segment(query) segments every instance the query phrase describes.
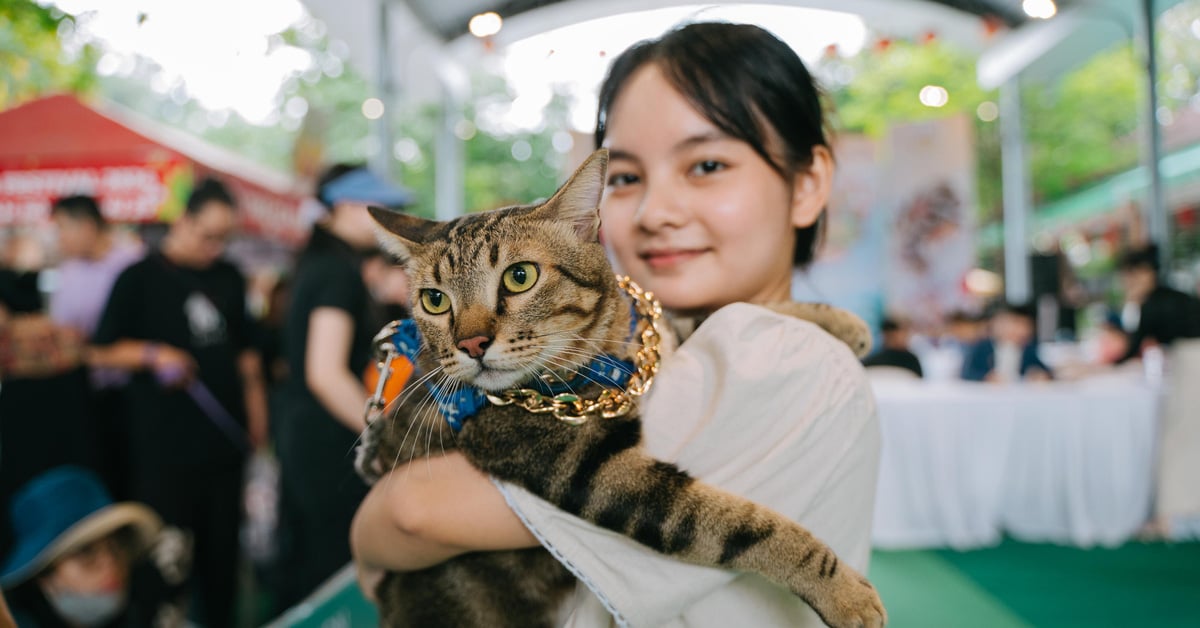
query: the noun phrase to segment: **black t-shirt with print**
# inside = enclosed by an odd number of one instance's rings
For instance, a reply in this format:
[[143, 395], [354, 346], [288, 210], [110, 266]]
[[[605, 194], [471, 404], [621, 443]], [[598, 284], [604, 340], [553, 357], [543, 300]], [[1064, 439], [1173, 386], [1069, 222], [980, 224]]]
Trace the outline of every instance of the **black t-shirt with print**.
[[[198, 366], [198, 380], [241, 427], [245, 425], [244, 397], [237, 366], [238, 355], [252, 345], [252, 323], [245, 308], [245, 279], [233, 265], [222, 260], [203, 270], [178, 266], [156, 251], [125, 270], [115, 283], [93, 341], [101, 346], [125, 339], [152, 341], [178, 347], [191, 355]], [[167, 465], [241, 465], [242, 453], [232, 440], [186, 391], [161, 385], [151, 371], [138, 371], [127, 390], [134, 464]]]

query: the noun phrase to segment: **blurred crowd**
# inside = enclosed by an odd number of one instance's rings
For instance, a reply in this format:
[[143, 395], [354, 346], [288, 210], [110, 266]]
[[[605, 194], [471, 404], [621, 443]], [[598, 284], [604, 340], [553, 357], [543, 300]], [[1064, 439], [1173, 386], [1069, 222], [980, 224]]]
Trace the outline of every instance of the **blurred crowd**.
[[[403, 208], [411, 196], [356, 165], [337, 165], [320, 177], [315, 192], [321, 214], [287, 274], [248, 279], [226, 256], [227, 244], [237, 231], [237, 200], [218, 180], [197, 183], [182, 215], [157, 239], [109, 226], [97, 201], [85, 195], [60, 198], [52, 208], [53, 242], [46, 248], [31, 238], [10, 238], [0, 250], [0, 542], [0, 586], [21, 626], [242, 625], [260, 622], [299, 602], [349, 561], [348, 529], [366, 487], [352, 470], [353, 453], [374, 371], [372, 340], [384, 323], [406, 315], [407, 279], [376, 246], [368, 205]], [[1146, 246], [1128, 251], [1119, 265], [1125, 305], [1102, 316], [1067, 353], [1039, 343], [1034, 306], [999, 302], [980, 313], [954, 312], [937, 328], [916, 330], [901, 316], [884, 320], [878, 350], [863, 361], [870, 371], [915, 378], [1000, 382], [1070, 379], [1133, 365], [1145, 374], [1160, 368], [1164, 349], [1184, 339], [1200, 338], [1200, 301], [1161, 282], [1156, 249]]]
[[1129, 368], [1139, 368], [1148, 378], [1161, 377], [1165, 350], [1183, 340], [1200, 338], [1200, 301], [1196, 296], [1168, 286], [1162, 279], [1157, 246], [1147, 245], [1128, 249], [1118, 264], [1123, 301], [1121, 308], [1105, 308], [1079, 338], [1039, 342], [1038, 308], [1033, 304], [996, 301], [979, 312], [955, 311], [939, 327], [916, 330], [905, 317], [894, 315], [883, 319], [878, 350], [863, 360], [872, 373], [941, 380], [952, 379], [983, 382], [1045, 381], [1053, 379], [1072, 379]]
[[406, 315], [406, 277], [376, 248], [368, 204], [399, 209], [411, 202], [409, 193], [376, 177], [363, 166], [345, 164], [328, 169], [314, 193], [322, 208], [308, 241], [287, 275], [249, 280], [225, 253], [238, 228], [238, 202], [221, 181], [209, 179], [196, 184], [182, 213], [158, 239], [110, 226], [94, 197], [63, 197], [52, 206], [53, 242], [10, 236], [0, 251], [0, 588], [20, 626], [227, 626], [257, 624], [300, 601], [350, 560], [347, 530], [366, 488], [351, 467], [373, 368], [371, 339], [387, 321]]

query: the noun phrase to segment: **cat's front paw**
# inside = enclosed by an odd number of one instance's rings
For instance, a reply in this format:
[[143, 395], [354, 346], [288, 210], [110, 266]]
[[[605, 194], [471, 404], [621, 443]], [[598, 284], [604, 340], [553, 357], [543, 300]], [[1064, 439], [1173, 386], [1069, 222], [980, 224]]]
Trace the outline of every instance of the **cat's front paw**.
[[887, 615], [878, 593], [865, 577], [844, 565], [839, 565], [836, 570], [825, 582], [820, 593], [808, 602], [820, 616], [825, 623], [832, 628], [881, 628], [886, 624]]
[[373, 485], [385, 473], [376, 448], [371, 437], [371, 429], [367, 428], [356, 447], [354, 467], [360, 478], [368, 485]]

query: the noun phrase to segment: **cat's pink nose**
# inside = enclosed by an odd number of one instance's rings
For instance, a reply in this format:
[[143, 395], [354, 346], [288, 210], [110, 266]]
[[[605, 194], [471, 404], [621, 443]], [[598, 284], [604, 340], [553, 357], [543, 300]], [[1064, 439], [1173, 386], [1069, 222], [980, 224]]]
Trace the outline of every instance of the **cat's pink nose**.
[[491, 342], [491, 338], [483, 335], [459, 341], [457, 345], [458, 348], [467, 352], [470, 357], [475, 358], [479, 358], [483, 356]]

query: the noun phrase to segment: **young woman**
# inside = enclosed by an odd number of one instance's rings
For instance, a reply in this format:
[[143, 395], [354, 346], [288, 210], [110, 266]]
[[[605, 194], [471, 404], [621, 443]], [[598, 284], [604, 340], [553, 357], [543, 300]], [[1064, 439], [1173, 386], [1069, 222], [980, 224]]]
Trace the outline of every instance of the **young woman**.
[[[696, 477], [767, 505], [801, 522], [858, 570], [865, 572], [880, 442], [874, 405], [863, 371], [850, 350], [812, 324], [779, 315], [757, 305], [789, 300], [792, 270], [811, 261], [834, 170], [816, 85], [792, 49], [756, 26], [695, 23], [629, 49], [615, 61], [602, 88], [595, 144], [610, 149], [609, 187], [601, 207], [602, 235], [616, 265], [675, 312], [696, 316], [703, 322], [666, 363], [642, 409], [646, 449], [655, 457], [676, 462]], [[394, 470], [396, 481], [377, 482], [357, 514], [351, 537], [365, 587], [372, 589], [378, 569], [417, 570], [466, 552], [548, 545], [581, 577], [576, 593], [563, 610], [564, 626], [713, 626], [819, 626], [821, 622], [801, 600], [757, 577], [679, 563], [561, 512], [517, 488], [494, 484], [455, 453]]]

